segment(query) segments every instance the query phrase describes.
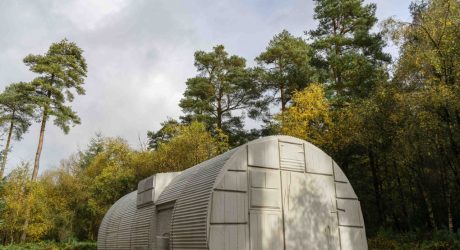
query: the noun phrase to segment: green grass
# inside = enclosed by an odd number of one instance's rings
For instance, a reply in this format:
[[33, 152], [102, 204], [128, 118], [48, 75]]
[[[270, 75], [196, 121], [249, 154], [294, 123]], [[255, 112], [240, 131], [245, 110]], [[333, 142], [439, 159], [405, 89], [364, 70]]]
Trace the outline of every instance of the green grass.
[[[381, 231], [374, 237], [368, 239], [369, 249], [386, 250], [451, 250], [460, 249], [460, 231], [456, 233], [450, 232], [446, 230], [440, 230], [434, 233], [415, 232], [409, 233], [394, 233], [390, 231]], [[21, 250], [23, 249], [34, 250], [97, 250], [96, 242], [86, 242], [70, 241], [66, 243], [59, 243], [48, 241], [37, 242], [39, 243], [16, 244], [14, 245], [0, 246], [0, 249], [11, 250]]]
[[0, 246], [0, 249], [11, 250], [20, 250], [24, 249], [31, 250], [87, 250], [95, 250], [97, 249], [96, 244], [95, 242], [74, 242], [60, 243], [43, 241], [43, 242], [34, 243], [16, 244], [14, 245]]

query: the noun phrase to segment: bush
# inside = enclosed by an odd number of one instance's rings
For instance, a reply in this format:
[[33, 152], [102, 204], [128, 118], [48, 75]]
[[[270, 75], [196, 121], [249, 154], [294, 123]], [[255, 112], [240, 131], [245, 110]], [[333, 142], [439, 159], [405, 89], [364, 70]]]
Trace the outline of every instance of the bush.
[[440, 230], [433, 233], [422, 232], [420, 231], [408, 233], [399, 233], [399, 234], [389, 231], [379, 231], [376, 236], [373, 237], [368, 240], [369, 249], [389, 250], [393, 249], [398, 250], [414, 250], [418, 249], [425, 250], [449, 250], [460, 249], [460, 232], [456, 233], [450, 232], [447, 230]]

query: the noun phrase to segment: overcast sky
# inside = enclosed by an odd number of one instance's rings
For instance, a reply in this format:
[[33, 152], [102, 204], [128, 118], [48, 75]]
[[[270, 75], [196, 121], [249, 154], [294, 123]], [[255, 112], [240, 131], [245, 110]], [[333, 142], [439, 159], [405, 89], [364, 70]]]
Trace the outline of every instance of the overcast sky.
[[[295, 36], [301, 36], [305, 30], [314, 28], [313, 11], [313, 0], [205, 0], [183, 1], [169, 0], [165, 1], [151, 0], [73, 0], [69, 1], [55, 0], [0, 0], [0, 88], [4, 89], [7, 84], [20, 81], [30, 81], [34, 76], [21, 61], [28, 54], [44, 54], [51, 43], [66, 38], [78, 44], [83, 50], [88, 66], [88, 76], [85, 84], [86, 96], [77, 96], [72, 105], [81, 118], [82, 124], [71, 129], [67, 136], [50, 122], [47, 128], [41, 160], [41, 171], [56, 167], [60, 160], [85, 147], [96, 132], [101, 132], [105, 136], [119, 136], [125, 138], [134, 148], [139, 146], [139, 138], [145, 142], [147, 130], [157, 130], [167, 117], [177, 118], [181, 114], [178, 103], [185, 88], [185, 81], [196, 73], [193, 63], [193, 53], [197, 50], [210, 50], [215, 44], [223, 44], [230, 53], [245, 57], [251, 65], [254, 57], [263, 51], [270, 39], [285, 28]], [[35, 123], [20, 142], [13, 142], [13, 148], [8, 161], [7, 173], [21, 161], [33, 161], [38, 139], [39, 126]], [[368, 0], [377, 3], [377, 14], [379, 21], [392, 16], [409, 21], [408, 7], [411, 0]]]

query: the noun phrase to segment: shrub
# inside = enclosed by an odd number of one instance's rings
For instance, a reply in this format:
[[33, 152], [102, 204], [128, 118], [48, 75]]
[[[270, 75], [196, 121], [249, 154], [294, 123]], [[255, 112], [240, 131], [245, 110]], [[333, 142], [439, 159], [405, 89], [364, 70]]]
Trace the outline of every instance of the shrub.
[[397, 250], [414, 250], [418, 249], [425, 250], [449, 250], [460, 249], [460, 232], [456, 234], [447, 230], [439, 230], [433, 233], [429, 233], [421, 231], [406, 233], [395, 233], [391, 231], [379, 231], [376, 236], [373, 237], [368, 240], [369, 249], [388, 250], [394, 249]]

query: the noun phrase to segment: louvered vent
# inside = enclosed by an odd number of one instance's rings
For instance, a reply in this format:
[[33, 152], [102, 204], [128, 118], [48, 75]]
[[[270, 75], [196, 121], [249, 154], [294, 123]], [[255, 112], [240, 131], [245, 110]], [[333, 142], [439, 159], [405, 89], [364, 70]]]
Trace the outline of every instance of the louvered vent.
[[137, 198], [137, 208], [142, 207], [153, 204], [154, 197], [154, 193], [155, 189], [154, 190], [155, 180], [155, 176], [152, 176], [142, 180], [138, 183]]

